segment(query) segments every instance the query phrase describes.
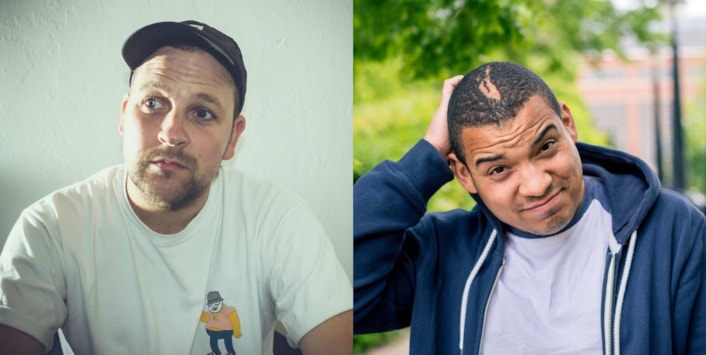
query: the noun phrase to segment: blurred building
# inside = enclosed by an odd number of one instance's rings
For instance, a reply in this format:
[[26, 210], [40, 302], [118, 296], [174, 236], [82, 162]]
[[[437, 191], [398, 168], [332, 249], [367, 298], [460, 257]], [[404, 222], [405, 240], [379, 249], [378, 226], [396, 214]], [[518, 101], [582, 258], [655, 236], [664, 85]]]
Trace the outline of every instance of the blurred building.
[[[663, 179], [666, 186], [671, 186], [672, 168], [672, 130], [673, 104], [674, 100], [672, 67], [673, 61], [673, 50], [667, 45], [652, 53], [645, 48], [627, 42], [625, 47], [629, 62], [623, 61], [614, 54], [606, 52], [595, 66], [587, 62], [583, 63], [579, 77], [579, 86], [597, 127], [608, 133], [615, 147], [640, 157], [657, 169], [657, 131], [661, 140], [662, 153]], [[695, 112], [693, 108], [695, 103], [706, 100], [704, 96], [706, 81], [706, 13], [691, 12], [686, 8], [682, 8], [678, 15], [677, 23], [679, 64], [682, 112], [682, 123], [686, 117], [699, 116], [706, 120], [706, 112]], [[658, 106], [659, 130], [655, 129], [655, 110]], [[664, 31], [668, 32], [670, 23], [664, 25]]]

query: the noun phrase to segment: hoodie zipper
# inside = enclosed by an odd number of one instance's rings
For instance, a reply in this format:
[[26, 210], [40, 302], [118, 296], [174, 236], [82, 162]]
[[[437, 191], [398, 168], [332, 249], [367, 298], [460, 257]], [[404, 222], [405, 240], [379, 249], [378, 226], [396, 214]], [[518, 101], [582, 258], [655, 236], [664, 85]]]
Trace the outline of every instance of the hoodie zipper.
[[[497, 237], [497, 230], [494, 229], [490, 235], [488, 240], [485, 245], [478, 260], [476, 261], [467, 278], [464, 288], [461, 303], [461, 308], [459, 316], [459, 354], [463, 355], [465, 336], [465, 319], [467, 311], [467, 305], [471, 284], [476, 277], [482, 265], [486, 260]], [[497, 284], [497, 277], [499, 277], [499, 272], [495, 279]], [[493, 289], [496, 287], [494, 282]], [[482, 322], [485, 323], [485, 318]], [[487, 309], [487, 302], [486, 304], [486, 311]], [[490, 296], [488, 300], [489, 303]]]
[[627, 254], [625, 260], [622, 275], [618, 289], [616, 300], [614, 315], [612, 318], [613, 325], [612, 326], [612, 332], [613, 351], [612, 355], [621, 355], [621, 350], [620, 345], [621, 341], [620, 336], [620, 331], [622, 312], [628, 280], [631, 273], [632, 262], [634, 255], [634, 251], [636, 243], [637, 231], [634, 231], [631, 236], [628, 242]]
[[498, 282], [501, 274], [504, 267], [505, 259], [503, 258], [501, 265], [496, 275], [495, 280], [491, 289], [491, 291], [487, 300], [485, 306], [481, 331], [479, 342], [478, 354], [481, 354], [483, 344], [483, 340], [485, 332], [487, 317], [488, 310], [489, 308], [489, 304]]
[[603, 316], [603, 336], [605, 339], [604, 350], [604, 354], [609, 355], [620, 355], [620, 323], [623, 310], [623, 304], [632, 266], [632, 259], [635, 252], [635, 247], [637, 236], [637, 231], [633, 231], [627, 243], [627, 252], [623, 266], [623, 274], [621, 278], [616, 292], [618, 269], [617, 265], [621, 247], [610, 251], [610, 261], [606, 283], [605, 302], [603, 306], [605, 309]]
[[615, 285], [616, 267], [615, 268], [616, 257], [616, 253], [611, 252], [605, 292], [604, 307], [604, 341], [605, 355], [613, 355], [613, 324], [614, 317], [613, 306], [613, 297]]
[[610, 261], [606, 284], [604, 321], [605, 355], [620, 355], [621, 351], [620, 344], [620, 330], [622, 311], [628, 279], [630, 275], [636, 242], [637, 235], [637, 231], [633, 231], [628, 241], [627, 251], [623, 265], [623, 272], [616, 294], [617, 274], [617, 259], [621, 249], [610, 252]]

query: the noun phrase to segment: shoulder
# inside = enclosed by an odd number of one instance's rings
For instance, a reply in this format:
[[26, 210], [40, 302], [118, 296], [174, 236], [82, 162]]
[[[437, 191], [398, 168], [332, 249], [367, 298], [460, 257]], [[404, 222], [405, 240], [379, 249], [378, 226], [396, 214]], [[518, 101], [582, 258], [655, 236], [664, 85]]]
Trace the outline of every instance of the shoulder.
[[686, 218], [693, 219], [698, 222], [700, 219], [703, 224], [705, 216], [698, 210], [697, 206], [684, 195], [674, 191], [662, 188], [659, 192], [658, 196], [653, 206], [651, 213], [652, 216], [658, 215], [673, 216], [679, 219]]
[[427, 212], [424, 216], [417, 227], [429, 229], [454, 234], [465, 233], [469, 231], [476, 231], [481, 230], [489, 225], [489, 221], [480, 210], [481, 209], [477, 207], [469, 211], [458, 209], [442, 212]]
[[221, 175], [223, 187], [223, 192], [226, 204], [237, 203], [241, 205], [245, 208], [262, 208], [267, 206], [278, 205], [285, 207], [284, 208], [298, 206], [305, 204], [304, 199], [267, 178], [250, 174], [236, 169], [221, 169]]
[[29, 215], [45, 213], [59, 214], [72, 213], [86, 213], [91, 206], [103, 203], [107, 200], [113, 201], [115, 197], [124, 193], [122, 187], [124, 182], [125, 170], [121, 164], [105, 169], [83, 180], [57, 190], [45, 196], [25, 209], [23, 215]]
[[274, 183], [268, 179], [248, 174], [240, 170], [222, 170], [223, 214], [231, 217], [227, 221], [241, 225], [248, 231], [247, 235], [261, 243], [274, 242], [283, 238], [288, 239], [291, 234], [299, 235], [298, 240], [313, 233], [314, 228], [319, 234], [320, 224], [305, 200], [292, 192]]
[[407, 243], [414, 241], [419, 244], [423, 249], [438, 248], [440, 252], [447, 251], [453, 253], [461, 248], [467, 250], [473, 250], [484, 244], [486, 240], [491, 233], [493, 228], [491, 221], [477, 207], [469, 211], [459, 209], [443, 212], [428, 212], [422, 219], [419, 224], [409, 229], [412, 240], [407, 240]]
[[660, 239], [671, 235], [672, 242], [686, 247], [695, 243], [701, 243], [706, 237], [706, 217], [698, 209], [694, 204], [683, 195], [673, 191], [665, 189], [661, 189], [655, 202], [643, 221], [642, 226], [642, 233], [657, 234], [661, 236]]

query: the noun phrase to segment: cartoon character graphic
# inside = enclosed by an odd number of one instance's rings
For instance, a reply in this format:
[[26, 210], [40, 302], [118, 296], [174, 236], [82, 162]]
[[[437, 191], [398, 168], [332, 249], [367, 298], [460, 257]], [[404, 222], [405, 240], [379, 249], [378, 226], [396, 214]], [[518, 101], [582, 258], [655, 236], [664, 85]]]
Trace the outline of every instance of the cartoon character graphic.
[[228, 355], [235, 355], [235, 351], [233, 344], [232, 337], [239, 338], [242, 336], [239, 317], [235, 308], [228, 306], [223, 303], [223, 299], [218, 291], [210, 291], [207, 295], [207, 301], [206, 310], [202, 312], [200, 319], [205, 325], [206, 331], [210, 338], [210, 342], [211, 352], [207, 355], [221, 355], [218, 345], [218, 340], [223, 339]]

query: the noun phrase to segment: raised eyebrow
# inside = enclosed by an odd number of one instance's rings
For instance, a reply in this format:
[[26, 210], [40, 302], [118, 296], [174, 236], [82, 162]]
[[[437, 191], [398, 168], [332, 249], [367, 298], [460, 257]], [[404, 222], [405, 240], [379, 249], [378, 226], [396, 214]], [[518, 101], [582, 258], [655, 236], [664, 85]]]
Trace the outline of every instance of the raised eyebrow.
[[534, 140], [532, 143], [532, 147], [533, 146], [539, 143], [544, 137], [547, 134], [553, 129], [554, 130], [558, 130], [558, 129], [555, 124], [552, 123], [545, 127], [540, 133]]
[[475, 166], [477, 167], [481, 164], [489, 162], [499, 161], [500, 160], [505, 159], [505, 157], [502, 153], [498, 155], [486, 157], [482, 157], [475, 160]]
[[[493, 156], [479, 158], [475, 160], [475, 166], [477, 167], [481, 164], [489, 162], [493, 162], [505, 159], [505, 156], [501, 154]], [[534, 140], [532, 143], [533, 146], [537, 144], [552, 130], [557, 130], [556, 124], [550, 124], [542, 130], [538, 136]]]

